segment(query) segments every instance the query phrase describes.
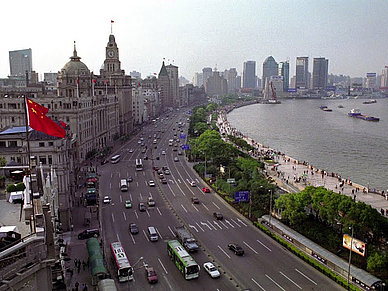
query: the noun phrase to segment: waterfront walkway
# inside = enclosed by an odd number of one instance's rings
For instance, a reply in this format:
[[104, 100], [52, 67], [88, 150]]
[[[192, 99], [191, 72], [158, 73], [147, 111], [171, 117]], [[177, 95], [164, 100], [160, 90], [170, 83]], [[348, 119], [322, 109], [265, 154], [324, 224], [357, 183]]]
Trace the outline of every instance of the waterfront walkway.
[[250, 145], [254, 147], [253, 151], [249, 153], [252, 157], [259, 158], [266, 156], [271, 158], [274, 162], [265, 164], [265, 169], [268, 175], [270, 175], [278, 186], [288, 192], [294, 192], [301, 191], [307, 186], [322, 186], [329, 190], [349, 196], [357, 201], [361, 201], [372, 206], [376, 209], [383, 215], [388, 215], [388, 191], [374, 189], [370, 189], [366, 186], [360, 185], [352, 181], [348, 178], [342, 177], [337, 173], [332, 173], [315, 167], [306, 163], [287, 156], [283, 153], [277, 152], [272, 149], [268, 146], [262, 144], [243, 134], [229, 124], [226, 117], [227, 111], [222, 109], [218, 114], [217, 125], [222, 136], [226, 137], [230, 135], [244, 139]]

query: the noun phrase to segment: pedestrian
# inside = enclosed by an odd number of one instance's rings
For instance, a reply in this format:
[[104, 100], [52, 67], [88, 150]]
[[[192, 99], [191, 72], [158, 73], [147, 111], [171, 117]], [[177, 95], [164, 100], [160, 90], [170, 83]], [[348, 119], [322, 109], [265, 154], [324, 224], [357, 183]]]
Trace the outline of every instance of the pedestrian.
[[77, 267], [77, 272], [80, 273], [80, 264], [78, 264]]
[[86, 264], [87, 263], [83, 260], [82, 262], [83, 270], [85, 270]]
[[73, 276], [73, 269], [71, 268], [69, 268], [68, 271], [69, 272], [71, 277]]
[[75, 257], [74, 262], [74, 266], [77, 267], [77, 259]]
[[71, 223], [71, 231], [73, 231], [74, 227], [73, 223], [72, 225]]
[[381, 209], [381, 214], [384, 215], [384, 209]]
[[82, 289], [82, 290], [87, 291], [87, 289], [88, 289], [86, 284], [83, 284]]
[[78, 291], [79, 282], [77, 281], [76, 280], [75, 286], [75, 290]]

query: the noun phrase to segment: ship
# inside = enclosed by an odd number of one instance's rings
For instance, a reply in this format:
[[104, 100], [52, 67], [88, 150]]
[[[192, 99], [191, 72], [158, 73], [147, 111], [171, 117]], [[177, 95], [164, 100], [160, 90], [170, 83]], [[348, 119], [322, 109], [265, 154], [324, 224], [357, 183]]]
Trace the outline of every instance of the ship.
[[326, 106], [320, 106], [319, 108], [324, 111], [329, 112], [331, 112], [333, 110], [331, 109]]
[[362, 119], [368, 121], [378, 121], [381, 120], [377, 117], [368, 116], [361, 114], [361, 113], [360, 109], [352, 109], [348, 114], [348, 116], [357, 118]]
[[377, 100], [375, 99], [371, 99], [369, 100], [361, 102], [364, 104], [370, 104], [377, 103]]
[[276, 92], [276, 88], [273, 86], [273, 82], [272, 81], [270, 82], [269, 83], [268, 78], [266, 78], [264, 92], [264, 98], [262, 103], [267, 104], [281, 104], [281, 101], [277, 100]]

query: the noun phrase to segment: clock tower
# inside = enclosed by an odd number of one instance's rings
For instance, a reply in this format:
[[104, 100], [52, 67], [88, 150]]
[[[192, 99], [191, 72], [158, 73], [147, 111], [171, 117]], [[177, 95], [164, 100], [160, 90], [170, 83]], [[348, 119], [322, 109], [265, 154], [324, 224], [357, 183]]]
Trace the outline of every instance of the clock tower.
[[106, 57], [104, 63], [103, 74], [101, 74], [105, 76], [120, 75], [122, 74], [121, 69], [121, 63], [119, 59], [119, 50], [115, 41], [115, 37], [112, 33], [110, 36], [109, 34], [109, 39], [108, 43], [106, 47]]

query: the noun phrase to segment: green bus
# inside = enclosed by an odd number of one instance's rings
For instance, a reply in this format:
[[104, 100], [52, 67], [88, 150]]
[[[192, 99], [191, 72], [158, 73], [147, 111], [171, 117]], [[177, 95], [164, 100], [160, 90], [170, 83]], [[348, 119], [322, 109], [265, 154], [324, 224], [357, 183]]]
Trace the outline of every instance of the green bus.
[[199, 272], [200, 268], [198, 264], [194, 260], [184, 248], [177, 240], [168, 240], [167, 243], [167, 254], [175, 264], [180, 272], [182, 273], [186, 280], [200, 277], [199, 276]]

